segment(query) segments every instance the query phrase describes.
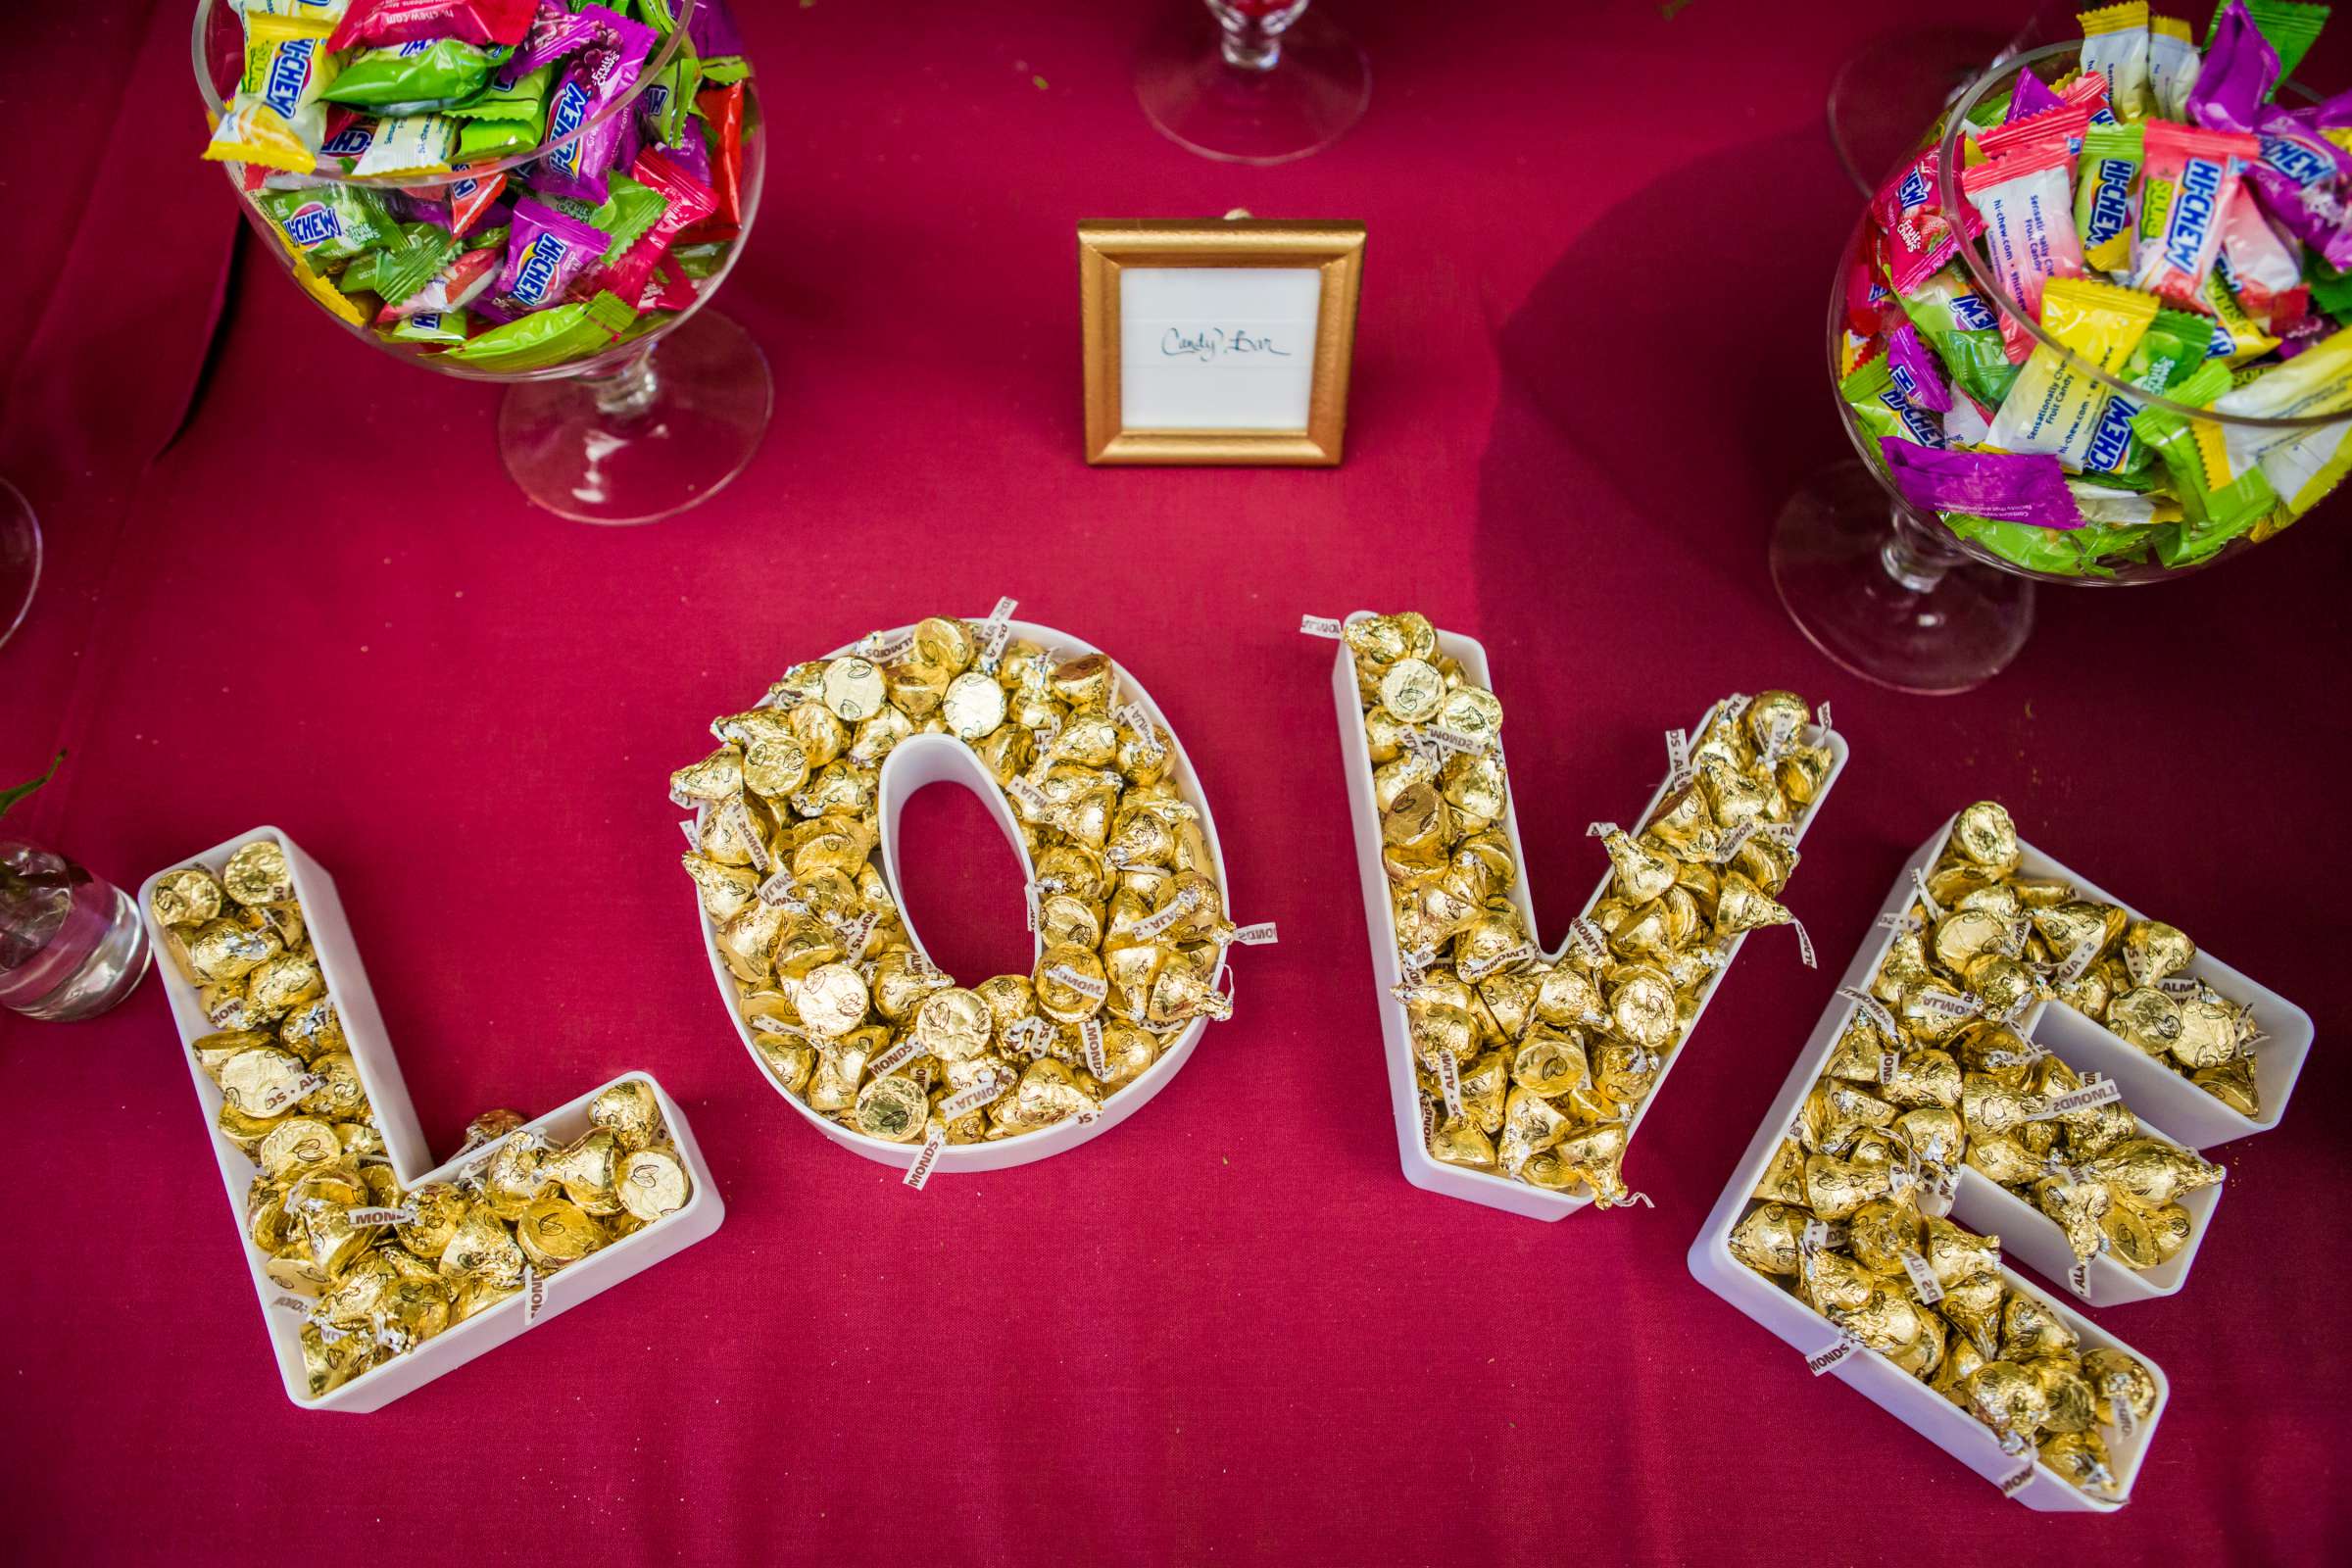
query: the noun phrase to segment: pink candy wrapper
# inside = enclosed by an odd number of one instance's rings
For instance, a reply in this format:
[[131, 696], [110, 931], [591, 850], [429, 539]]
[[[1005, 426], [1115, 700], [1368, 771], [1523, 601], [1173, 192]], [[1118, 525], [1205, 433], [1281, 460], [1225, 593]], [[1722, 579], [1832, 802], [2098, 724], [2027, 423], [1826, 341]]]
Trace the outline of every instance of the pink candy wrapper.
[[2222, 254], [2230, 285], [2247, 311], [2261, 317], [2270, 316], [2278, 299], [2302, 285], [2300, 250], [2280, 238], [2267, 220], [2251, 187], [2241, 181], [2233, 194], [2222, 220]]
[[2084, 521], [2057, 457], [2046, 455], [2009, 455], [1924, 448], [1894, 437], [1881, 437], [1881, 449], [1898, 491], [1915, 506], [1930, 512], [1958, 513], [2056, 529], [2080, 528]]
[[[1958, 241], [1939, 192], [1938, 153], [1931, 149], [1892, 176], [1872, 200], [1871, 213], [1886, 237], [1885, 260], [1887, 275], [1896, 291], [1908, 295], [1954, 257]], [[1973, 237], [1976, 230], [1973, 225], [1966, 231]]]
[[327, 44], [331, 50], [342, 51], [359, 46], [385, 47], [421, 40], [453, 38], [481, 47], [520, 43], [534, 17], [534, 0], [352, 0]]
[[2144, 121], [2143, 190], [2153, 192], [2160, 183], [2169, 187], [2159, 234], [2141, 234], [2135, 242], [2132, 285], [2190, 309], [2207, 310], [2200, 297], [2222, 240], [2223, 227], [2245, 165], [2259, 154], [2259, 142], [2253, 134], [2194, 128], [2159, 120]]
[[1895, 386], [1908, 400], [1920, 408], [1940, 413], [1953, 409], [1953, 397], [1935, 356], [1908, 319], [1890, 333], [1887, 354], [1890, 374]]
[[539, 0], [534, 23], [516, 52], [499, 72], [499, 80], [508, 87], [542, 65], [573, 53], [596, 37], [597, 20], [588, 13], [575, 13], [561, 0]]
[[[1963, 192], [1984, 217], [1987, 255], [2012, 299], [2038, 321], [2042, 285], [2047, 278], [2081, 276], [2085, 269], [2079, 234], [2073, 220], [2072, 168], [2075, 156], [2060, 139], [2050, 138], [2009, 157], [1971, 168], [1959, 176]], [[2001, 326], [2010, 360], [2022, 364], [2033, 348], [2033, 336], [2004, 312]]]

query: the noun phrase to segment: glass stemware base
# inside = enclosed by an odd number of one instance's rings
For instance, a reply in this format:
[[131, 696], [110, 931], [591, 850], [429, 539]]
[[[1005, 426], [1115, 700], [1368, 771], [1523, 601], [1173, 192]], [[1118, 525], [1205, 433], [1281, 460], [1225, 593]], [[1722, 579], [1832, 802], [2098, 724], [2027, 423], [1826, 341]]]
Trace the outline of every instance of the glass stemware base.
[[1776, 520], [1769, 551], [1771, 577], [1785, 609], [1810, 641], [1839, 666], [1876, 684], [1912, 694], [1948, 695], [1981, 686], [2009, 664], [2032, 633], [2035, 586], [2031, 580], [1975, 561], [1955, 548], [1939, 525], [1892, 501], [1886, 488], [1863, 463], [1849, 461], [1822, 471], [1790, 497]]
[[706, 308], [679, 324], [633, 362], [609, 374], [516, 383], [506, 394], [499, 416], [499, 445], [509, 473], [535, 504], [574, 521], [615, 525], [648, 522], [685, 511], [713, 495], [744, 469], [759, 446], [773, 410], [773, 384], [763, 354], [741, 326]]
[[1158, 130], [1194, 153], [1221, 161], [1264, 165], [1304, 157], [1333, 143], [1362, 117], [1370, 94], [1370, 67], [1364, 52], [1351, 37], [1311, 8], [1280, 34], [1277, 46], [1258, 63], [1236, 63], [1236, 50], [1220, 46], [1220, 29], [1198, 0], [1170, 7], [1144, 43], [1136, 69], [1136, 92], [1145, 113]]

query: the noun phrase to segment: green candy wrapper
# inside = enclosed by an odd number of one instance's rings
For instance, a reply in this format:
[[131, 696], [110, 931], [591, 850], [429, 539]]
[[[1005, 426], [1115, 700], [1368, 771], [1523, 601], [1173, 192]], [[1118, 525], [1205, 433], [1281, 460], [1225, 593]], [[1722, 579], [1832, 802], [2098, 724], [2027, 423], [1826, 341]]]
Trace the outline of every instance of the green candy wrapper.
[[366, 259], [371, 266], [368, 286], [388, 303], [400, 304], [425, 286], [461, 250], [460, 240], [434, 223], [419, 221], [401, 225], [398, 239]]
[[1941, 449], [1948, 444], [1934, 415], [1909, 403], [1893, 383], [1889, 364], [1884, 356], [1858, 367], [1840, 382], [1840, 395], [1853, 410], [1857, 419], [1872, 437], [1895, 437], [1916, 445]]
[[1990, 304], [1969, 287], [1954, 269], [1946, 268], [1931, 277], [1910, 295], [1897, 295], [1903, 311], [1936, 353], [1955, 382], [1984, 408], [1997, 408], [2006, 397], [2021, 368], [2008, 360]]
[[636, 312], [607, 290], [585, 303], [569, 303], [524, 316], [479, 335], [449, 352], [448, 358], [485, 370], [512, 372], [538, 368], [599, 354], [636, 319]]
[[483, 89], [462, 103], [441, 111], [455, 118], [528, 121], [544, 130], [547, 99], [556, 68], [552, 63], [540, 67], [502, 88], [495, 73]]
[[2070, 530], [2047, 529], [2024, 523], [1950, 513], [1942, 518], [1955, 534], [1971, 539], [1999, 557], [2029, 570], [2071, 576], [2113, 576], [2115, 567], [2108, 563], [2140, 549], [2153, 530], [2144, 525], [2092, 524]]
[[361, 51], [320, 96], [330, 102], [380, 108], [391, 106], [437, 109], [472, 98], [482, 89], [492, 73], [512, 52], [509, 48], [482, 48], [452, 38], [431, 39], [414, 54], [405, 52], [415, 45]]
[[542, 138], [542, 129], [528, 122], [500, 120], [473, 120], [463, 122], [458, 143], [458, 162], [477, 163], [530, 151], [539, 145]]
[[2307, 251], [2304, 277], [2310, 289], [2312, 305], [2340, 321], [2352, 318], [2352, 273], [2339, 272], [2314, 251]]
[[609, 266], [655, 225], [670, 204], [660, 192], [615, 171], [608, 176], [608, 199], [599, 207], [570, 197], [553, 196], [542, 198], [554, 207], [609, 234], [612, 241], [600, 260]]
[[[2278, 496], [2260, 466], [2249, 468], [2229, 486], [2211, 488], [2189, 420], [2165, 409], [2150, 407], [2133, 416], [2132, 432], [2164, 464], [2185, 516], [2180, 522], [2161, 525], [2156, 531], [2157, 557], [2168, 565], [2180, 565], [2203, 560], [2270, 514], [2278, 503]], [[2230, 388], [2231, 377], [2220, 361], [2208, 361], [2165, 393], [2170, 400], [2202, 408]]]
[[462, 345], [466, 341], [468, 317], [464, 311], [424, 312], [399, 320], [385, 335], [396, 341], [440, 346]]
[[333, 184], [290, 190], [261, 192], [255, 199], [262, 212], [275, 222], [291, 245], [315, 267], [328, 268], [393, 242], [399, 231], [380, 195], [369, 187]]
[[669, 254], [685, 276], [700, 282], [713, 275], [723, 262], [729, 246], [721, 242], [710, 242], [693, 245], [673, 247]]

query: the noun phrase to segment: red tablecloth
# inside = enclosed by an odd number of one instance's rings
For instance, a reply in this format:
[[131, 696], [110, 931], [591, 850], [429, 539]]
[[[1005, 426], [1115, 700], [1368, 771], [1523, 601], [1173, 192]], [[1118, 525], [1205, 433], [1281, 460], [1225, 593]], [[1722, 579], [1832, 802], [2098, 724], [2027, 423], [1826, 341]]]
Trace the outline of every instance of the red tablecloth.
[[[182, 0], [31, 11], [0, 77], [16, 136], [0, 346], [10, 357], [0, 458], [47, 519], [51, 574], [0, 667], [0, 777], [74, 757], [19, 823], [124, 883], [257, 822], [282, 824], [335, 872], [434, 1147], [490, 1104], [540, 1111], [625, 1068], [650, 1069], [686, 1104], [731, 1209], [716, 1238], [368, 1419], [301, 1413], [281, 1397], [159, 986], [87, 1026], [0, 1023], [16, 1278], [0, 1298], [0, 1533], [21, 1560], [236, 1560], [327, 1553], [561, 1563], [682, 1557], [1544, 1563], [1646, 1558], [2341, 1560], [2352, 1524], [2339, 1485], [2348, 1385], [2339, 976], [2343, 729], [2325, 684], [2344, 655], [2342, 505], [2239, 564], [2150, 593], [2050, 593], [2016, 667], [1965, 699], [1901, 700], [1832, 669], [1782, 616], [1763, 570], [1763, 533], [1783, 495], [1843, 449], [1819, 366], [1820, 304], [1855, 203], [1823, 138], [1821, 103], [1836, 65], [1884, 22], [1869, 5], [1332, 6], [1375, 52], [1370, 118], [1326, 155], [1267, 172], [1199, 162], [1152, 132], [1127, 85], [1144, 5], [739, 3], [764, 84], [774, 154], [760, 225], [723, 304], [771, 356], [778, 416], [752, 469], [712, 505], [653, 528], [603, 532], [530, 510], [496, 464], [493, 390], [424, 376], [342, 337], [235, 238], [230, 193], [196, 161]], [[2001, 797], [2032, 837], [2311, 1007], [2322, 1035], [2285, 1126], [2229, 1149], [2229, 1196], [2182, 1295], [2099, 1315], [2170, 1369], [2174, 1400], [2128, 1511], [2045, 1519], [2015, 1506], [1697, 1286], [1682, 1255], [1906, 852], [1958, 804]], [[1112, 649], [1167, 707], [1208, 781], [1243, 918], [1280, 920], [1282, 946], [1240, 955], [1239, 1012], [1144, 1114], [1074, 1156], [915, 1193], [810, 1133], [745, 1059], [703, 961], [662, 777], [788, 662], [920, 612], [981, 612], [996, 597]], [[1420, 1194], [1399, 1179], [1327, 685], [1331, 647], [1296, 635], [1298, 613], [1416, 606], [1494, 652], [1544, 935], [1554, 938], [1599, 867], [1583, 822], [1634, 809], [1660, 771], [1658, 734], [1726, 690], [1784, 684], [1835, 701], [1855, 757], [1791, 890], [1825, 956], [1806, 972], [1784, 932], [1751, 943], [1630, 1160], [1657, 1206], [1542, 1225]], [[1081, 464], [1074, 220], [1231, 209], [1369, 223], [1349, 461], [1334, 472], [1090, 470]], [[929, 869], [909, 897], [944, 962], [968, 978], [1027, 962], [1009, 857], [968, 796], [935, 791], [907, 819]]]

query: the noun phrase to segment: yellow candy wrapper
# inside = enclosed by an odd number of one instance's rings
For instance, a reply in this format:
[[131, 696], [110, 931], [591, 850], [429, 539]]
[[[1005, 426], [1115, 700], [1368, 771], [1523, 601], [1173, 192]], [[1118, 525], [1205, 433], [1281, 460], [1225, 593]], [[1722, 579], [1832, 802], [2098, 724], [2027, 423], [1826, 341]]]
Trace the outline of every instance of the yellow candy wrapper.
[[2279, 339], [2265, 332], [2260, 324], [2249, 315], [2222, 277], [2218, 267], [2207, 274], [2201, 298], [2233, 345], [2224, 356], [2227, 364], [2233, 368], [2244, 365], [2278, 348]]
[[[2197, 420], [2193, 428], [2210, 477], [2218, 488], [2259, 465], [2289, 512], [2299, 514], [2330, 488], [2349, 462], [2343, 449], [2352, 420], [2306, 430], [2237, 426]], [[2217, 414], [2277, 417], [2342, 412], [2352, 416], [2352, 334], [2338, 333], [2218, 397], [2210, 407]]]
[[[1985, 443], [2006, 452], [2055, 455], [2073, 471], [2082, 470], [2110, 399], [2106, 389], [2042, 344], [2036, 344], [1992, 420]], [[2159, 302], [2150, 294], [2085, 278], [2052, 278], [2044, 285], [2040, 320], [2045, 329], [2070, 351], [2111, 374], [2119, 372], [2154, 318]]]
[[209, 160], [255, 164], [291, 172], [309, 172], [315, 167], [324, 131], [325, 109], [318, 96], [339, 72], [340, 59], [325, 47], [332, 30], [331, 23], [288, 16], [251, 15], [247, 16], [245, 68], [239, 90], [231, 100], [203, 155]]

